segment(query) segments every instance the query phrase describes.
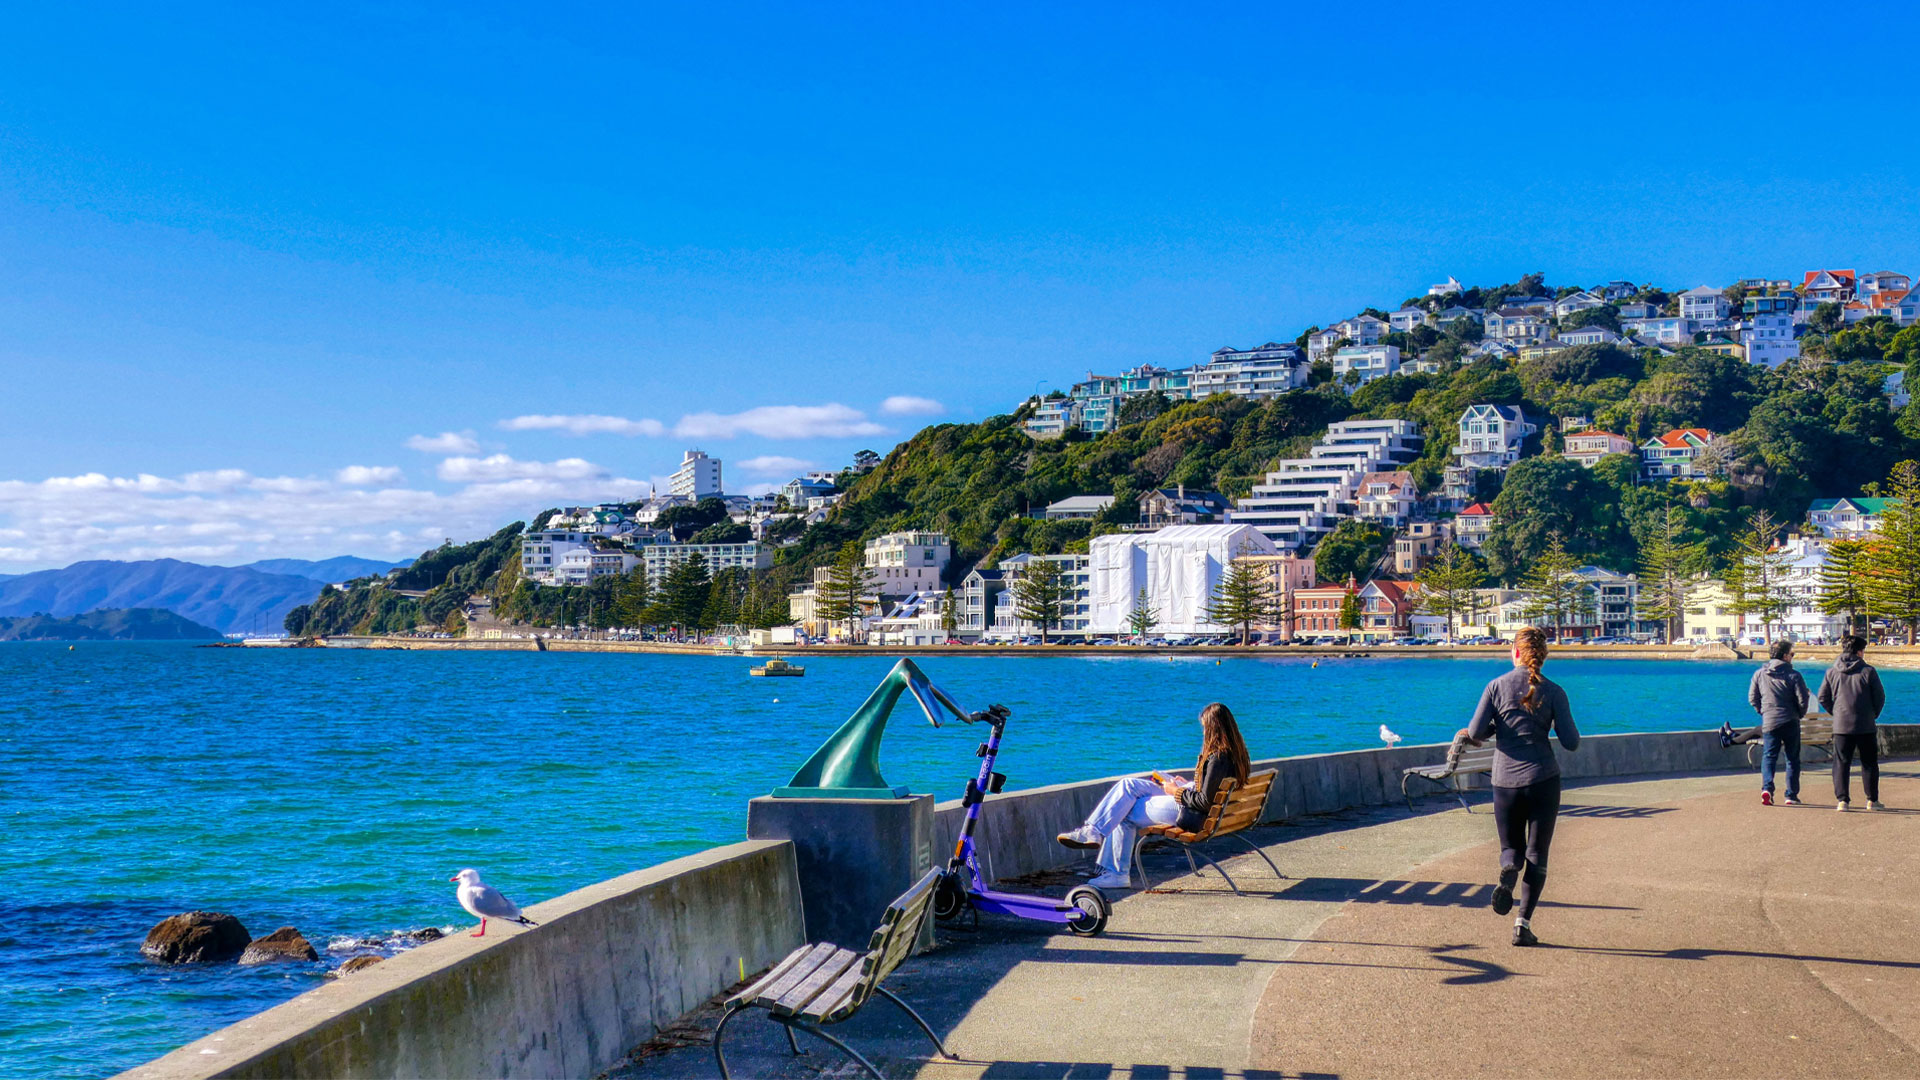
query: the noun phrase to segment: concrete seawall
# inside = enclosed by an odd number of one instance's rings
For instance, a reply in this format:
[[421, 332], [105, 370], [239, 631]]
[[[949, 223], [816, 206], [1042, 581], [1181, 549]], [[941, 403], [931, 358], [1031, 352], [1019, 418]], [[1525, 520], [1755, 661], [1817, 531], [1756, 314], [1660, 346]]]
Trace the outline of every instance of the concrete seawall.
[[588, 1077], [621, 1061], [629, 1051], [739, 978], [771, 963], [802, 943], [802, 921], [793, 846], [784, 841], [749, 841], [699, 853], [591, 886], [528, 908], [528, 916], [542, 924], [531, 930], [494, 923], [482, 940], [461, 934], [421, 946], [236, 1024], [121, 1075], [139, 1080], [198, 1080], [202, 1078], [477, 1077]]
[[[1356, 751], [1254, 761], [1253, 770], [1279, 770], [1265, 820], [1269, 821], [1400, 802], [1403, 769], [1444, 761], [1444, 744]], [[1081, 823], [1119, 776], [1094, 780], [1008, 792], [984, 802], [977, 841], [993, 875], [1004, 878], [1070, 865], [1085, 857], [1056, 843], [1054, 836]], [[1723, 749], [1712, 732], [1598, 734], [1583, 738], [1577, 753], [1559, 752], [1564, 777], [1578, 779], [1749, 769], [1744, 745]], [[936, 858], [953, 849], [965, 810], [958, 799], [937, 803], [935, 818]], [[1879, 725], [1882, 755], [1920, 753], [1920, 725]], [[1417, 780], [1409, 790], [1418, 795], [1437, 792], [1433, 786]], [[1467, 777], [1471, 788], [1487, 788], [1488, 776]], [[1810, 763], [1809, 772], [1818, 772], [1823, 766]]]

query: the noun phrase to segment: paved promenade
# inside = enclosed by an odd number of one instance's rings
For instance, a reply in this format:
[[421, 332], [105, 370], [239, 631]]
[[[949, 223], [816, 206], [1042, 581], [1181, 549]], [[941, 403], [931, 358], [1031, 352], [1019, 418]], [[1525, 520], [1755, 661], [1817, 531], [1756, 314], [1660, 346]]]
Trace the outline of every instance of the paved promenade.
[[[994, 919], [975, 932], [942, 929], [939, 948], [906, 964], [889, 984], [920, 1007], [963, 1061], [928, 1062], [924, 1040], [881, 1000], [837, 1030], [894, 1075], [946, 1080], [1029, 1077], [1437, 1077], [1920, 1076], [1920, 812], [1920, 767], [1896, 760], [1886, 768], [1883, 797], [1895, 811], [1835, 813], [1823, 770], [1808, 770], [1805, 807], [1760, 807], [1753, 773], [1583, 785], [1567, 791], [1545, 898], [1534, 922], [1545, 946], [1519, 950], [1508, 945], [1511, 922], [1488, 909], [1495, 854], [1483, 794], [1472, 816], [1435, 800], [1411, 818], [1403, 808], [1351, 813], [1255, 833], [1289, 879], [1277, 882], [1251, 853], [1226, 864], [1249, 896], [1234, 898], [1212, 873], [1192, 877], [1176, 854], [1153, 860], [1162, 889], [1121, 899], [1107, 935], [1084, 940]], [[792, 1059], [775, 1027], [749, 1015], [731, 1025], [729, 1051], [738, 1076], [856, 1075], [830, 1047]], [[610, 1075], [624, 1079], [710, 1075], [709, 1016], [688, 1026], [681, 1049], [656, 1049]]]

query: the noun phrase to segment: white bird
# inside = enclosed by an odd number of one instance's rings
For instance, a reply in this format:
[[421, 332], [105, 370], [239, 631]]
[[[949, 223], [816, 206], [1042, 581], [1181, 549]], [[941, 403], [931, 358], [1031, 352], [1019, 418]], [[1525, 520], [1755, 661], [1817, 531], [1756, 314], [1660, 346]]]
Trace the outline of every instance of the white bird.
[[1379, 736], [1387, 745], [1390, 748], [1394, 747], [1397, 743], [1403, 740], [1403, 737], [1393, 732], [1383, 723], [1379, 729]]
[[516, 905], [497, 890], [483, 883], [479, 874], [475, 869], [465, 868], [448, 880], [459, 884], [456, 894], [459, 903], [467, 912], [481, 920], [479, 931], [468, 936], [477, 937], [484, 936], [488, 918], [496, 918], [531, 927], [538, 924], [524, 916]]

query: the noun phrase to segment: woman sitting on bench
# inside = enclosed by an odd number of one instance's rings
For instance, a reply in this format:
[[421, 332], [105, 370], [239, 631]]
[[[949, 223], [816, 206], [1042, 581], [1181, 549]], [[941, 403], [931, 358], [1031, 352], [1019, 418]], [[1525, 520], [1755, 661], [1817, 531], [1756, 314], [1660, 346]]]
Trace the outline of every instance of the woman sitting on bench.
[[1153, 825], [1173, 825], [1190, 832], [1204, 823], [1218, 792], [1229, 778], [1244, 784], [1250, 773], [1250, 758], [1232, 713], [1224, 704], [1214, 703], [1201, 710], [1202, 745], [1195, 771], [1198, 784], [1156, 772], [1148, 777], [1133, 777], [1116, 782], [1083, 825], [1056, 837], [1063, 846], [1081, 849], [1098, 849], [1097, 865], [1101, 872], [1089, 883], [1098, 888], [1127, 888], [1131, 885], [1130, 860], [1137, 829]]

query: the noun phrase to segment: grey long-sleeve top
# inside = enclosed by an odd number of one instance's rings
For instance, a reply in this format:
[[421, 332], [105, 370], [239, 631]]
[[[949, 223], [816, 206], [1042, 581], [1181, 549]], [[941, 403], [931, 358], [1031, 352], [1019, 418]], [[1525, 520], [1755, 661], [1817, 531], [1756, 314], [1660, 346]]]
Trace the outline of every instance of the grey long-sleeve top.
[[1876, 722], [1885, 704], [1884, 688], [1875, 668], [1856, 655], [1848, 656], [1843, 655], [1827, 672], [1822, 681], [1819, 693], [1819, 704], [1833, 716], [1833, 730], [1835, 734], [1866, 734], [1876, 731]]
[[1763, 719], [1763, 730], [1774, 731], [1797, 722], [1805, 716], [1810, 702], [1810, 692], [1801, 675], [1785, 660], [1769, 660], [1751, 677], [1748, 701]]
[[1494, 740], [1496, 749], [1492, 780], [1493, 786], [1515, 788], [1560, 776], [1560, 769], [1551, 744], [1554, 734], [1569, 752], [1577, 749], [1580, 737], [1564, 689], [1543, 675], [1532, 711], [1522, 706], [1529, 682], [1527, 670], [1516, 668], [1488, 683], [1467, 729], [1468, 736], [1477, 741]]

